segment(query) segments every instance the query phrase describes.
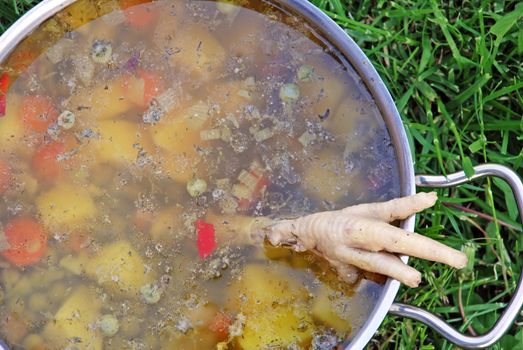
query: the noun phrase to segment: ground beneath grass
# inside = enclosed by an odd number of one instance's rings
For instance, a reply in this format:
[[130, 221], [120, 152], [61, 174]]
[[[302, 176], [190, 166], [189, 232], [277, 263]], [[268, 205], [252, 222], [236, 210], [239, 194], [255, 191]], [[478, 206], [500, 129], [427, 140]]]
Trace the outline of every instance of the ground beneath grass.
[[[461, 169], [472, 175], [474, 165], [490, 162], [506, 165], [523, 177], [523, 3], [518, 1], [484, 0], [457, 1], [411, 0], [383, 1], [311, 0], [340, 24], [364, 50], [385, 82], [394, 98], [405, 125], [414, 156], [416, 174], [447, 174]], [[401, 288], [396, 301], [424, 307], [438, 314], [456, 328], [468, 334], [483, 334], [494, 324], [514, 291], [523, 263], [523, 234], [515, 200], [507, 184], [496, 179], [487, 179], [450, 189], [438, 191], [441, 199], [434, 209], [425, 211], [417, 220], [417, 231], [457, 248], [465, 247], [473, 265], [459, 273], [443, 266], [415, 259], [410, 263], [423, 272], [423, 284], [417, 289]], [[455, 349], [436, 333], [417, 322], [388, 316], [368, 349]], [[39, 1], [33, 0], [0, 0], [0, 31], [4, 30], [26, 10]], [[492, 349], [523, 350], [523, 315], [520, 314], [507, 334]]]

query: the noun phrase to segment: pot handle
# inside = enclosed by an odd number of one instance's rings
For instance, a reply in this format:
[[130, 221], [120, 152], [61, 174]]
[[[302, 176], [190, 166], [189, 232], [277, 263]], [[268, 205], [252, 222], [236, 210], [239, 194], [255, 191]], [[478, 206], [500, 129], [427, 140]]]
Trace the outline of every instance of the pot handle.
[[[523, 271], [522, 271], [514, 294], [501, 316], [489, 332], [480, 336], [467, 336], [457, 330], [440, 318], [432, 313], [420, 308], [414, 306], [398, 303], [391, 304], [390, 312], [395, 315], [406, 317], [417, 320], [424, 323], [439, 333], [448, 340], [458, 346], [464, 348], [484, 348], [492, 345], [500, 339], [512, 324], [523, 304]], [[449, 187], [461, 184], [477, 178], [488, 176], [498, 177], [505, 180], [511, 187], [515, 197], [518, 207], [521, 221], [523, 224], [523, 183], [517, 174], [513, 171], [505, 166], [494, 164], [485, 164], [474, 167], [475, 173], [471, 178], [467, 178], [463, 171], [451, 174], [447, 176], [436, 176], [420, 175], [416, 177], [416, 185], [422, 187]]]

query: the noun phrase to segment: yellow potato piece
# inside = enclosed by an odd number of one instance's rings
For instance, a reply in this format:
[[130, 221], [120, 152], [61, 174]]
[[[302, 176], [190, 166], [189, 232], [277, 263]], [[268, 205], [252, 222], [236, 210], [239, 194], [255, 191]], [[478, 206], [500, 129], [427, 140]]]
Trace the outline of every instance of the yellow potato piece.
[[[305, 301], [308, 295], [307, 290], [292, 278], [292, 269], [288, 267], [278, 264], [272, 264], [269, 266], [258, 264], [250, 264], [245, 267], [243, 272], [241, 278], [233, 282], [227, 294], [226, 306], [231, 310], [235, 312], [241, 311], [243, 314], [249, 315], [260, 312], [269, 312], [276, 305], [290, 305]], [[246, 298], [240, 298], [243, 294]]]
[[95, 330], [92, 326], [100, 316], [101, 304], [98, 299], [94, 298], [91, 291], [86, 286], [79, 286], [73, 293], [63, 304], [56, 313], [53, 319], [49, 321], [45, 327], [43, 334], [46, 339], [57, 348], [64, 348], [67, 344], [66, 339], [76, 339], [80, 340], [74, 344], [78, 349], [87, 350], [98, 350], [103, 348], [102, 337], [98, 330]]
[[22, 121], [23, 119], [19, 114], [21, 98], [18, 94], [8, 94], [6, 98], [6, 115], [0, 118], [0, 152], [5, 153], [6, 154], [15, 149], [19, 149], [21, 145], [25, 143], [23, 139], [25, 132], [25, 128]]
[[154, 144], [162, 149], [163, 161], [163, 166], [169, 177], [175, 181], [185, 183], [192, 179], [198, 170], [199, 156], [195, 150], [195, 146], [204, 144], [200, 138], [200, 129], [191, 129], [183, 117], [185, 109], [178, 108], [163, 118], [161, 122], [150, 127], [150, 131]]
[[336, 108], [331, 110], [329, 118], [323, 121], [322, 123], [329, 131], [335, 135], [346, 134], [353, 132], [357, 124], [363, 117], [360, 112], [360, 110], [362, 107], [360, 103], [349, 97], [346, 97], [340, 105]]
[[131, 245], [129, 242], [123, 240], [102, 246], [99, 252], [85, 264], [85, 271], [88, 276], [92, 278], [109, 291], [127, 297], [138, 297], [140, 288], [143, 284], [151, 283], [154, 279], [154, 273], [145, 271], [145, 261]]
[[181, 71], [189, 73], [192, 78], [205, 81], [218, 77], [225, 62], [226, 54], [224, 49], [211, 33], [199, 26], [191, 25], [186, 25], [177, 33], [173, 41], [173, 47], [181, 51], [170, 56], [170, 61], [174, 67], [178, 67]]
[[[265, 63], [262, 61], [266, 60], [266, 55], [262, 53], [260, 42], [267, 40], [264, 36], [265, 26], [267, 25], [264, 16], [237, 16], [234, 22], [226, 36], [227, 38], [228, 50], [233, 56], [244, 57], [249, 60], [253, 60], [257, 63]], [[242, 30], [238, 30], [238, 28], [242, 28]], [[235, 5], [239, 5], [236, 2]]]
[[48, 229], [52, 229], [65, 227], [70, 228], [81, 227], [88, 220], [94, 217], [97, 211], [93, 201], [87, 189], [67, 183], [63, 183], [58, 185], [43, 193], [36, 199], [36, 203], [40, 217], [44, 224]]
[[336, 295], [336, 292], [324, 284], [316, 293], [311, 312], [313, 317], [329, 327], [334, 328], [339, 335], [348, 335], [351, 330], [350, 320], [343, 316], [341, 307], [339, 308], [336, 307], [336, 302], [342, 298]]
[[176, 334], [171, 335], [167, 337], [162, 334], [159, 340], [163, 342], [158, 349], [165, 350], [171, 350], [176, 349], [191, 350], [216, 349], [217, 340], [213, 333], [206, 329], [197, 329], [199, 330], [188, 332], [186, 335], [178, 331]]
[[[307, 96], [307, 100], [311, 105], [313, 113], [317, 115], [324, 115], [328, 109], [332, 112], [340, 103], [347, 94], [347, 84], [339, 77], [340, 72], [327, 70], [318, 64], [311, 63], [310, 65], [314, 67], [314, 73], [310, 81], [302, 82], [298, 82], [301, 96]], [[337, 67], [337, 65], [332, 66]]]
[[179, 30], [179, 26], [182, 25], [183, 20], [187, 18], [185, 14], [186, 10], [186, 5], [184, 1], [171, 1], [168, 7], [168, 11], [160, 11], [160, 15], [157, 22], [153, 36], [153, 42], [161, 52], [172, 53], [176, 46], [174, 39]]
[[[222, 82], [212, 86], [208, 93], [210, 103], [219, 106], [219, 110], [222, 115], [226, 115], [229, 113], [233, 113], [242, 111], [243, 107], [256, 101], [257, 95], [247, 90], [244, 81], [229, 81], [227, 82]], [[249, 98], [246, 94], [250, 94]]]
[[98, 16], [98, 12], [96, 7], [92, 0], [80, 0], [67, 7], [66, 11], [62, 11], [57, 15], [60, 19], [63, 22], [71, 28], [69, 29], [75, 29], [97, 18]]
[[292, 278], [292, 269], [280, 264], [263, 265], [259, 264], [251, 264], [246, 266], [240, 279], [232, 283], [228, 293], [228, 297], [226, 301], [226, 308], [236, 313], [241, 312], [247, 317], [243, 333], [237, 340], [242, 349], [246, 350], [263, 349], [270, 345], [279, 348], [285, 348], [294, 343], [300, 345], [311, 338], [312, 328], [312, 320], [306, 308], [306, 302], [308, 295], [307, 290]]
[[155, 145], [160, 147], [165, 150], [177, 153], [195, 153], [194, 149], [194, 145], [201, 143], [199, 130], [191, 130], [183, 117], [173, 116], [175, 117], [167, 116], [163, 121], [151, 127], [150, 130], [153, 141]]
[[243, 350], [255, 350], [269, 348], [285, 349], [294, 343], [300, 345], [308, 341], [312, 336], [313, 323], [311, 318], [306, 309], [305, 304], [293, 304], [285, 306], [277, 306], [266, 312], [261, 312], [248, 316], [245, 325], [242, 336], [236, 339]]
[[355, 182], [357, 178], [356, 174], [358, 170], [354, 169], [350, 172], [346, 172], [343, 156], [334, 150], [325, 149], [318, 154], [308, 163], [304, 165], [303, 175], [301, 181], [302, 187], [308, 192], [320, 200], [326, 200], [330, 202], [335, 203], [344, 196], [348, 195], [352, 186], [356, 190], [362, 186], [360, 182]]
[[145, 136], [146, 134], [141, 132], [137, 124], [123, 120], [103, 120], [98, 123], [97, 131], [99, 132], [101, 138], [93, 140], [93, 144], [96, 148], [98, 159], [103, 162], [111, 162], [115, 163], [132, 162], [136, 160], [140, 150], [140, 147], [146, 150], [149, 150], [149, 140]]
[[97, 1], [95, 4], [97, 8], [99, 16], [103, 16], [113, 12], [113, 11], [117, 11], [121, 9], [120, 4], [119, 6], [118, 0], [104, 0], [102, 1]]
[[149, 232], [151, 236], [154, 240], [158, 240], [167, 241], [173, 239], [173, 235], [183, 226], [183, 206], [175, 206], [174, 207], [170, 207], [163, 210], [155, 217], [150, 228]]
[[143, 104], [144, 100], [144, 80], [131, 75], [126, 75], [112, 81], [101, 84], [89, 90], [80, 90], [77, 94], [73, 95], [69, 104], [70, 109], [76, 111], [76, 117], [80, 120], [90, 119], [94, 118], [99, 119], [108, 119], [120, 117], [134, 106]]

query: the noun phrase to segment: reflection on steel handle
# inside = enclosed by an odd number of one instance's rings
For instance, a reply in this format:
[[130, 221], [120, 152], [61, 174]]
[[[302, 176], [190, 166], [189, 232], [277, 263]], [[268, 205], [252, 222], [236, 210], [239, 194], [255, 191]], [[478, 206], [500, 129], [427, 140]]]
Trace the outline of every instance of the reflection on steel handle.
[[[464, 335], [435, 315], [423, 309], [408, 305], [396, 303], [391, 306], [390, 311], [393, 314], [414, 319], [423, 322], [438, 332], [447, 339], [458, 346], [464, 348], [484, 348], [492, 345], [499, 340], [512, 324], [523, 304], [523, 272], [522, 270], [516, 290], [511, 300], [499, 319], [490, 331], [483, 335], [474, 337]], [[521, 223], [523, 223], [523, 184], [517, 174], [508, 168], [504, 166], [493, 164], [485, 164], [474, 167], [475, 173], [469, 180], [463, 171], [446, 176], [428, 176], [422, 175], [416, 177], [416, 185], [422, 187], [448, 187], [458, 185], [480, 177], [491, 176], [502, 178], [511, 186], [519, 209]]]

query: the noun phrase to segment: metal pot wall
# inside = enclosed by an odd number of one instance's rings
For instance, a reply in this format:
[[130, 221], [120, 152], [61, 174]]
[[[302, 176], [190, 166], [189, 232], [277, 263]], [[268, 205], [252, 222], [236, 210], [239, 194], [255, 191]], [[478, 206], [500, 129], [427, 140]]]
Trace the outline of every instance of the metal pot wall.
[[[448, 187], [458, 185], [481, 177], [490, 176], [499, 177], [507, 181], [514, 193], [520, 213], [520, 218], [523, 223], [523, 185], [518, 175], [506, 167], [494, 164], [483, 164], [475, 167], [475, 175], [468, 179], [463, 172], [442, 176], [415, 176], [411, 153], [404, 128], [393, 100], [380, 77], [368, 59], [354, 41], [333, 21], [312, 4], [304, 0], [275, 0], [270, 3], [287, 11], [304, 17], [310, 25], [339, 50], [345, 60], [345, 64], [352, 66], [359, 75], [376, 102], [386, 124], [395, 149], [400, 173], [401, 196], [414, 194], [417, 186], [424, 187]], [[483, 348], [494, 344], [508, 330], [523, 304], [523, 274], [522, 272], [514, 295], [499, 319], [490, 331], [482, 336], [472, 337], [464, 335], [430, 312], [417, 307], [394, 303], [400, 284], [397, 280], [388, 279], [373, 309], [362, 327], [345, 345], [346, 350], [363, 349], [371, 339], [388, 313], [404, 317], [412, 318], [425, 323], [440, 333], [450, 341], [463, 348]], [[44, 0], [19, 20], [0, 37], [0, 63], [4, 61], [12, 50], [29, 34], [43, 22], [77, 0]], [[401, 227], [410, 231], [414, 231], [414, 216], [402, 222]], [[8, 348], [0, 342], [0, 350]], [[404, 255], [402, 259], [406, 263], [408, 258]]]

